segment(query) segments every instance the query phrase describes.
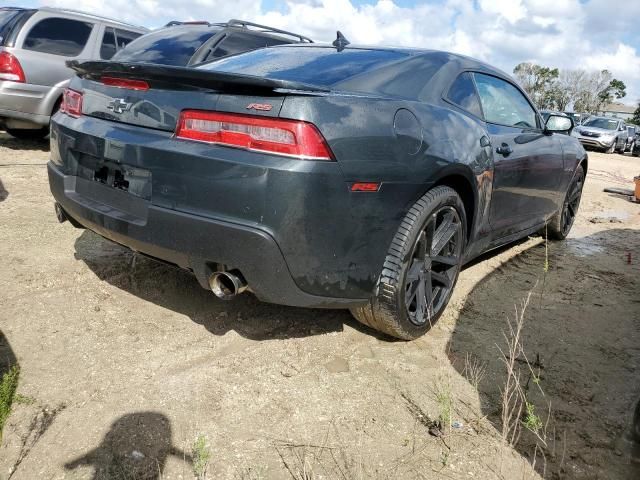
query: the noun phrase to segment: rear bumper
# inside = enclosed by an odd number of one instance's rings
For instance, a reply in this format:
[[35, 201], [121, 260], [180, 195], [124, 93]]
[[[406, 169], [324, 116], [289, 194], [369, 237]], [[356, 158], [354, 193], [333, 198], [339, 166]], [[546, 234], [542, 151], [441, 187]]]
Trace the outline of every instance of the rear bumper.
[[[294, 281], [279, 247], [274, 239], [267, 233], [257, 228], [199, 216], [148, 204], [144, 223], [133, 221], [117, 209], [110, 206], [116, 204], [119, 197], [127, 194], [75, 176], [65, 175], [53, 164], [48, 163], [48, 172], [51, 191], [55, 199], [63, 208], [67, 216], [83, 226], [108, 239], [141, 253], [169, 262], [193, 272], [201, 285], [208, 289], [208, 277], [221, 265], [231, 266], [241, 271], [255, 295], [262, 301], [292, 306], [326, 308], [347, 308], [364, 304], [362, 299], [334, 298], [309, 294], [301, 290]], [[85, 183], [91, 183], [92, 199], [87, 198], [77, 192], [86, 191]]]
[[52, 99], [56, 100], [62, 94], [62, 89], [57, 87], [45, 86], [24, 83], [5, 81], [0, 81], [0, 117], [7, 126], [11, 128], [29, 128], [30, 124], [34, 127], [47, 126], [50, 120], [50, 115], [52, 107], [51, 103]]

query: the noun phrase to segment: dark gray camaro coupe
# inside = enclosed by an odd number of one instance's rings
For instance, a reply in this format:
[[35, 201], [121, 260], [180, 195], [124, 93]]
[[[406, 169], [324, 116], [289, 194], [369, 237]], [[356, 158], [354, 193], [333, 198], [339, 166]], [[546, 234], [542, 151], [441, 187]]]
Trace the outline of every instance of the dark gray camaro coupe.
[[578, 208], [587, 166], [587, 154], [576, 139], [555, 133], [570, 129], [568, 118], [551, 115], [545, 125], [528, 98], [509, 76], [487, 65], [465, 57], [437, 51], [296, 45], [261, 49], [191, 69], [156, 65], [107, 62], [71, 62], [78, 75], [65, 93], [63, 111], [55, 116], [52, 127], [49, 178], [59, 220], [68, 220], [134, 250], [193, 271], [202, 286], [227, 299], [249, 288], [262, 301], [305, 307], [350, 308], [358, 320], [395, 337], [411, 340], [423, 334], [445, 309], [462, 265], [481, 253], [547, 227], [548, 236], [562, 240], [570, 230]]

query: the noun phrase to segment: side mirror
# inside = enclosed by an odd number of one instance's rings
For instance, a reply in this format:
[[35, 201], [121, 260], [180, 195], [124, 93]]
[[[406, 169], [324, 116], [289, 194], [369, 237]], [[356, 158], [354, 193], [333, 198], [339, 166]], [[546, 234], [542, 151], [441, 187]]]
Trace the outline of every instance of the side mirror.
[[573, 123], [570, 118], [564, 116], [556, 115], [551, 114], [548, 118], [545, 125], [545, 132], [551, 133], [556, 132], [567, 132], [573, 127]]

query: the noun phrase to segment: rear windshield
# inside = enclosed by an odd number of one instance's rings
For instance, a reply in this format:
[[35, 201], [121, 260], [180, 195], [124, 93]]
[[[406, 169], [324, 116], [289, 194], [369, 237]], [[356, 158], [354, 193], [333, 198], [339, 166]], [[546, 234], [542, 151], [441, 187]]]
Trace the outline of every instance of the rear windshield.
[[363, 49], [346, 49], [341, 52], [329, 47], [291, 47], [267, 48], [237, 55], [203, 65], [199, 68], [299, 82], [338, 90], [378, 95], [387, 95], [410, 99], [422, 99], [432, 78], [447, 61], [446, 55], [439, 52], [423, 53], [425, 52], [410, 53], [406, 51]]
[[147, 34], [133, 41], [123, 49], [117, 52], [111, 59], [122, 62], [138, 62], [180, 66], [186, 66], [198, 48], [199, 48], [221, 29], [205, 26], [178, 26], [171, 27]]
[[257, 50], [217, 61], [198, 67], [203, 69], [245, 74], [290, 81], [294, 81], [321, 86], [333, 86], [345, 80], [390, 63], [407, 58], [409, 54], [388, 50], [376, 50], [350, 49], [339, 52], [334, 48], [310, 47], [293, 48], [287, 47]]
[[13, 28], [21, 13], [24, 14], [25, 12], [24, 10], [12, 9], [0, 9], [0, 46], [4, 46]]

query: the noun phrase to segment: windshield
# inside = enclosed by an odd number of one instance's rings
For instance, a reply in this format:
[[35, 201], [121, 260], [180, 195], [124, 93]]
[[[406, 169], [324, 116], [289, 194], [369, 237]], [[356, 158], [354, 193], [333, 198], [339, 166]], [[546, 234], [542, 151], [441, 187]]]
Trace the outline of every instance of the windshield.
[[609, 130], [617, 130], [618, 121], [617, 120], [601, 118], [594, 118], [590, 119], [583, 123], [583, 126], [587, 127], [591, 127]]
[[176, 66], [186, 66], [198, 48], [199, 48], [221, 29], [207, 26], [190, 26], [171, 27], [147, 34], [133, 41], [113, 56], [111, 60], [122, 62], [136, 62], [160, 64]]
[[198, 68], [233, 73], [237, 73], [298, 82], [322, 86], [332, 86], [342, 81], [392, 62], [406, 58], [409, 54], [393, 51], [354, 49], [338, 52], [335, 48], [309, 47], [294, 48], [283, 47], [261, 49], [217, 61], [203, 65]]

